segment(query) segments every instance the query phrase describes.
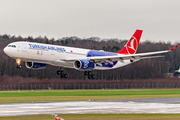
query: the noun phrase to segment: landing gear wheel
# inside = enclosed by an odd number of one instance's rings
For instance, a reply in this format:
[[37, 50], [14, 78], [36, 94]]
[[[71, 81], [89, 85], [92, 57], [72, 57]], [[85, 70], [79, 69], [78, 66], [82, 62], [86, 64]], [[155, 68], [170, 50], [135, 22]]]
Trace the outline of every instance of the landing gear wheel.
[[59, 76], [62, 78], [64, 78], [64, 75], [62, 74]]
[[57, 70], [57, 75], [65, 74], [64, 73], [64, 71], [62, 70]]
[[60, 75], [60, 70], [57, 70], [57, 75]]
[[91, 75], [93, 73], [90, 71], [88, 71], [88, 75]]
[[95, 79], [95, 75], [93, 73], [91, 76], [92, 79]]
[[61, 69], [60, 74], [64, 74], [64, 71], [62, 70]]
[[21, 65], [17, 65], [16, 67], [17, 69], [21, 69]]
[[67, 78], [67, 74], [64, 74], [64, 78], [66, 79]]
[[84, 71], [84, 75], [87, 76], [88, 75], [88, 71]]
[[88, 79], [91, 79], [92, 76], [90, 75], [88, 75]]

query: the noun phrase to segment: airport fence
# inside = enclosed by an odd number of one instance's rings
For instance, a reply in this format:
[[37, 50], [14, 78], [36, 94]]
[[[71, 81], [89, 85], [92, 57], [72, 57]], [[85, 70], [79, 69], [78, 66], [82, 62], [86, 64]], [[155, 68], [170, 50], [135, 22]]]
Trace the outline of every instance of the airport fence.
[[34, 90], [51, 89], [133, 89], [150, 88], [180, 88], [180, 83], [128, 83], [126, 84], [34, 84], [18, 85], [0, 85], [0, 90]]

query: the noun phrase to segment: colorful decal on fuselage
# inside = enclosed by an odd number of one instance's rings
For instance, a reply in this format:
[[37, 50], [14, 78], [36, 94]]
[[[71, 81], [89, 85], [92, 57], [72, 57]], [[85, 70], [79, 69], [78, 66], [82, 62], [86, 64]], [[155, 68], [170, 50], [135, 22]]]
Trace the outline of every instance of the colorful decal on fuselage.
[[57, 51], [66, 52], [66, 50], [64, 48], [60, 47], [49, 46], [43, 45], [31, 44], [27, 44], [29, 45], [31, 49], [36, 49], [49, 50], [53, 50]]
[[[91, 57], [100, 56], [114, 56], [119, 54], [107, 52], [99, 51], [91, 50], [87, 53], [87, 57]], [[112, 61], [112, 63], [106, 62], [101, 63], [102, 66], [101, 66], [97, 64], [96, 65], [96, 66], [103, 67], [114, 67], [112, 66], [116, 65], [117, 61]]]
[[102, 56], [114, 56], [119, 54], [109, 52], [105, 52], [101, 51], [90, 50], [87, 54], [87, 57]]

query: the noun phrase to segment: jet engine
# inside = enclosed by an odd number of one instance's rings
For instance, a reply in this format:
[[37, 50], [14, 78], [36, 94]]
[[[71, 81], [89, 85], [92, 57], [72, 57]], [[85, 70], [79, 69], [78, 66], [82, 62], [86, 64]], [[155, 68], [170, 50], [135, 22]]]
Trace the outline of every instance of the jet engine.
[[30, 62], [25, 62], [25, 66], [29, 69], [45, 69], [46, 68], [46, 64], [42, 63]]
[[94, 63], [91, 62], [87, 60], [76, 60], [74, 63], [74, 68], [78, 70], [93, 70], [95, 66]]

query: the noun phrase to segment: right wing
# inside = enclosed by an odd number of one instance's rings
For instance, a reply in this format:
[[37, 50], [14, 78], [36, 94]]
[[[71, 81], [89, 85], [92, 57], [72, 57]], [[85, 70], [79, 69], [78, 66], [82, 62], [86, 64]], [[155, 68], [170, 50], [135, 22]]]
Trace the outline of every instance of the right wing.
[[[150, 55], [155, 55], [165, 53], [172, 51], [173, 51], [178, 47], [176, 44], [176, 46], [170, 49], [171, 50], [159, 51], [155, 52], [141, 53], [135, 54], [125, 55], [119, 54], [111, 56], [102, 56], [88, 57], [78, 58], [79, 59], [86, 60], [88, 60], [94, 63], [98, 63], [96, 64], [100, 63], [107, 62], [117, 61], [124, 62], [124, 60], [133, 60], [146, 59], [151, 58], [162, 57], [164, 56], [154, 56], [146, 57]], [[75, 62], [73, 61], [77, 60], [77, 58], [75, 60], [75, 58], [71, 58], [67, 59], [63, 59], [63, 61], [70, 62]]]
[[118, 54], [117, 56], [108, 56], [92, 57], [86, 59], [92, 62], [96, 63], [100, 62], [100, 63], [104, 62], [108, 62], [117, 61], [124, 62], [124, 60], [134, 60], [145, 59], [150, 58], [163, 57], [161, 56], [155, 56], [145, 57], [151, 55], [155, 55], [165, 53], [172, 51], [173, 51], [178, 47], [176, 44], [176, 46], [172, 48], [169, 50], [161, 51], [153, 52], [145, 53], [141, 53], [129, 55], [123, 55], [119, 54], [121, 55]]

